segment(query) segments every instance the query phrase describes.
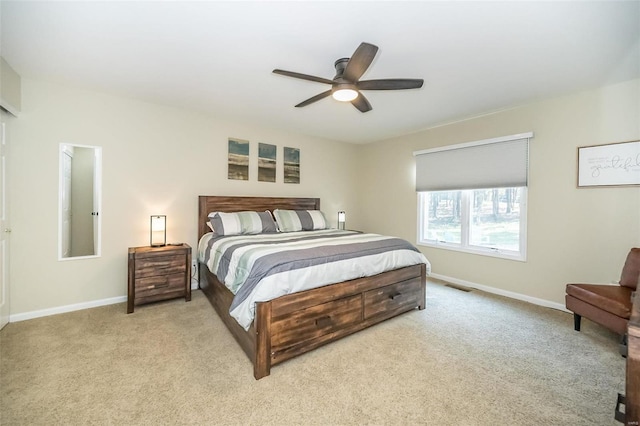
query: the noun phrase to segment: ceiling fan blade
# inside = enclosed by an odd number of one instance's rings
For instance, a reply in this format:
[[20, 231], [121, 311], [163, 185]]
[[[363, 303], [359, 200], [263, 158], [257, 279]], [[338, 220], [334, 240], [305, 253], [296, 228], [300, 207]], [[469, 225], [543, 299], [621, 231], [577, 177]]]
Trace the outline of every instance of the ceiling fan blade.
[[395, 90], [408, 89], [421, 88], [423, 84], [423, 79], [380, 79], [378, 80], [366, 80], [358, 82], [356, 85], [359, 90]]
[[331, 80], [320, 77], [294, 72], [277, 69], [275, 69], [271, 72], [278, 74], [295, 78], [311, 81], [328, 84], [332, 84], [335, 83]]
[[365, 72], [369, 67], [373, 60], [378, 50], [378, 46], [363, 42], [360, 45], [349, 60], [343, 74], [344, 79], [351, 82], [356, 82]]
[[328, 90], [310, 98], [294, 106], [297, 107], [303, 107], [320, 100], [330, 95], [332, 90]]
[[359, 93], [357, 97], [353, 100], [351, 102], [358, 110], [364, 113], [369, 111], [373, 109], [372, 108], [370, 104], [366, 98], [362, 93]]

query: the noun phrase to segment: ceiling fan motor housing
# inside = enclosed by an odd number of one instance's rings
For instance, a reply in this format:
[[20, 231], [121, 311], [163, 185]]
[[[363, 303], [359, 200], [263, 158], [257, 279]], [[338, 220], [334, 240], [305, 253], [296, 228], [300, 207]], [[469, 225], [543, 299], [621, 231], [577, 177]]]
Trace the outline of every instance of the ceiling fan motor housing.
[[350, 59], [351, 58], [340, 58], [335, 62], [334, 66], [336, 70], [336, 76], [335, 74], [334, 80], [341, 79], [343, 75], [345, 69]]
[[357, 92], [357, 89], [354, 83], [344, 79], [343, 75], [350, 58], [341, 58], [336, 61], [334, 65], [336, 70], [336, 74], [333, 80], [334, 82], [331, 89], [332, 94], [338, 91], [346, 90], [355, 91]]

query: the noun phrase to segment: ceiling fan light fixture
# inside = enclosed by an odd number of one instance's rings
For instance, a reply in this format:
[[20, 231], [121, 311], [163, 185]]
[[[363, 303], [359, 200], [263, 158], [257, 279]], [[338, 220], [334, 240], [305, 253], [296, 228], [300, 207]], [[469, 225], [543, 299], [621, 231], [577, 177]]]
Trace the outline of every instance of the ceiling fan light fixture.
[[340, 88], [332, 92], [332, 97], [335, 99], [342, 102], [348, 102], [352, 101], [358, 97], [358, 92], [352, 88], [347, 87], [343, 88]]

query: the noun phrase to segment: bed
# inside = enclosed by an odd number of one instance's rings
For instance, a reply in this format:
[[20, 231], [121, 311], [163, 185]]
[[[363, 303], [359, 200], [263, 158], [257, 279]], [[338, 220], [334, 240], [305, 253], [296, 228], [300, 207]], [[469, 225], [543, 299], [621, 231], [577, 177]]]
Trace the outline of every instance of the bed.
[[[224, 323], [253, 364], [255, 380], [269, 375], [272, 367], [294, 357], [401, 314], [415, 309], [424, 310], [426, 301], [426, 279], [428, 262], [407, 266], [366, 277], [353, 279], [281, 296], [271, 300], [254, 303], [255, 315], [247, 330], [229, 313], [235, 296], [200, 259], [199, 264], [199, 286]], [[319, 198], [234, 197], [230, 196], [199, 196], [198, 241], [211, 231], [208, 225], [210, 212], [272, 211], [276, 209], [291, 210], [320, 210]]]

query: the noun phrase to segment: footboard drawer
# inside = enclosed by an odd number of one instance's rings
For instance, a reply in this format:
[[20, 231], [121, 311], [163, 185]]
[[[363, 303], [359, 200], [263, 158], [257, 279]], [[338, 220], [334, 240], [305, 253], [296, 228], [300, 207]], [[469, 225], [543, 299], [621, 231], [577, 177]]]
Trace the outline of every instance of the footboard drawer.
[[359, 294], [343, 298], [297, 311], [285, 317], [275, 318], [271, 326], [272, 334], [271, 339], [272, 351], [277, 352], [293, 345], [298, 345], [302, 343], [342, 329], [362, 321], [362, 296]]
[[420, 304], [421, 292], [421, 280], [420, 277], [368, 291], [364, 295], [364, 318], [367, 319], [378, 316], [385, 317], [391, 317], [396, 315], [401, 312], [410, 310], [416, 307]]

